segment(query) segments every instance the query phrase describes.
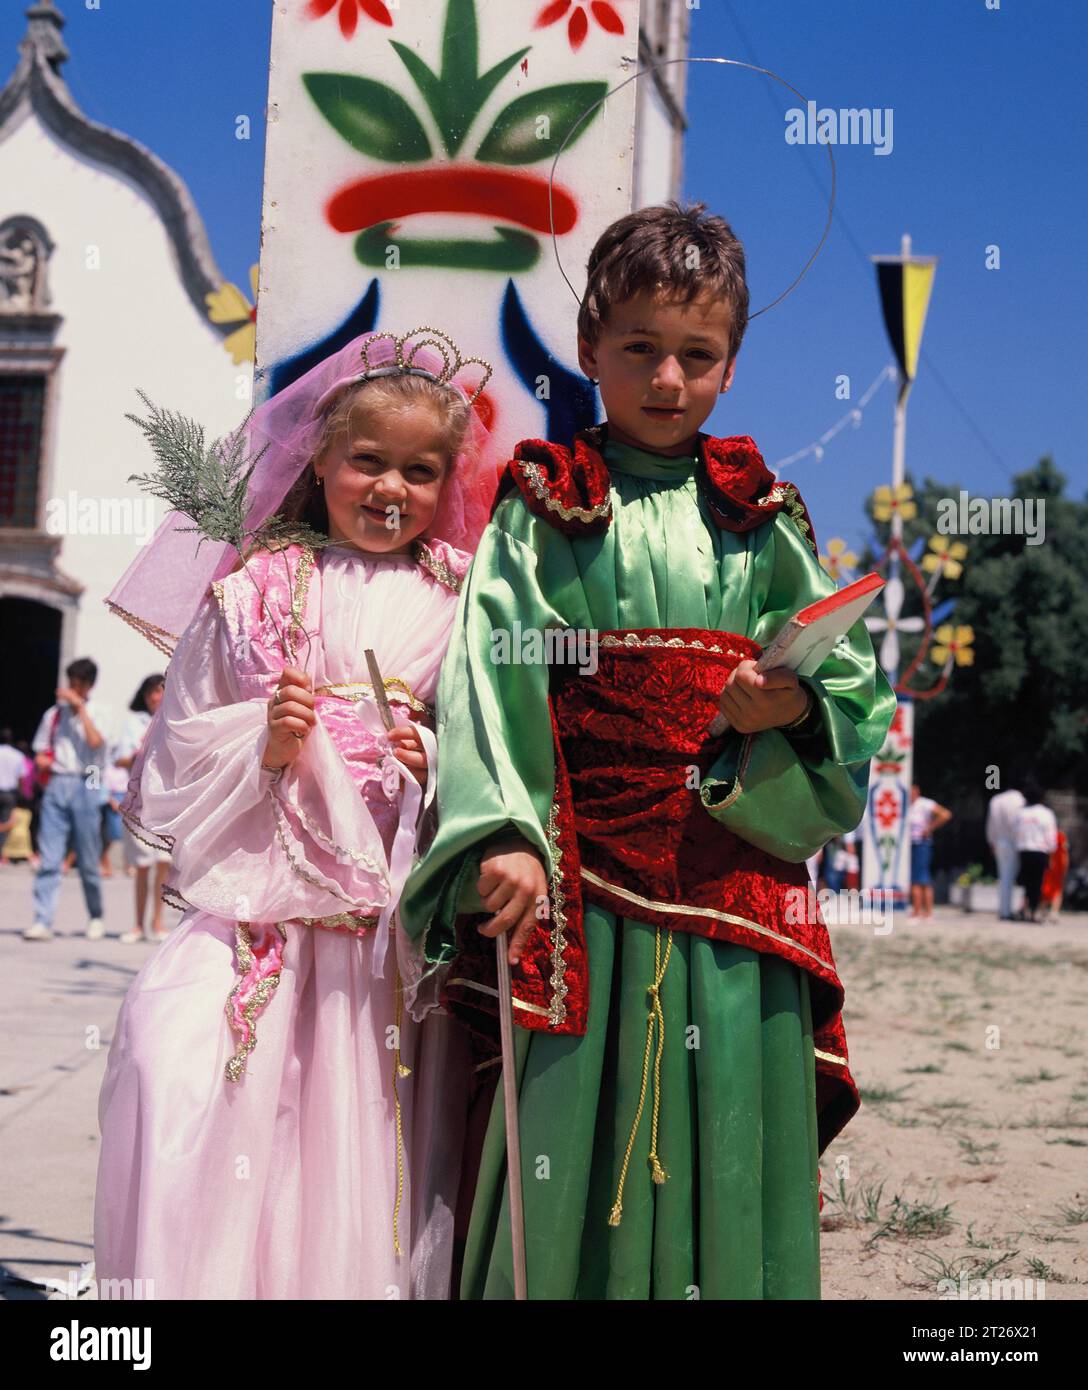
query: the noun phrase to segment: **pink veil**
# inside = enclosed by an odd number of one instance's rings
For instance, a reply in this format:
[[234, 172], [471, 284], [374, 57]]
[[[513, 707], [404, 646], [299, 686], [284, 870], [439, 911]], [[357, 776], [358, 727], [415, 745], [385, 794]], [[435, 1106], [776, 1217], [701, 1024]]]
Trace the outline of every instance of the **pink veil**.
[[[342, 386], [378, 369], [395, 369], [398, 357], [392, 334], [368, 334], [357, 337], [257, 407], [243, 428], [248, 458], [263, 452], [249, 481], [247, 528], [257, 527], [275, 513], [312, 456], [323, 426], [323, 408]], [[189, 518], [172, 511], [105, 599], [111, 610], [142, 633], [167, 656], [196, 613], [211, 582], [231, 572], [238, 553], [226, 542], [201, 541], [199, 533], [178, 529], [194, 525]], [[482, 396], [473, 402], [466, 441], [445, 484], [438, 510], [423, 539], [439, 540], [471, 554], [486, 526], [497, 487], [499, 461], [491, 456], [490, 433], [481, 415]], [[472, 380], [452, 382], [466, 399], [472, 399], [487, 371], [477, 359], [452, 358], [449, 344], [423, 335], [432, 330], [420, 329], [407, 336], [415, 343], [403, 342], [399, 361], [417, 372], [447, 375], [455, 365], [457, 378], [471, 374]], [[360, 349], [368, 343], [366, 363]]]

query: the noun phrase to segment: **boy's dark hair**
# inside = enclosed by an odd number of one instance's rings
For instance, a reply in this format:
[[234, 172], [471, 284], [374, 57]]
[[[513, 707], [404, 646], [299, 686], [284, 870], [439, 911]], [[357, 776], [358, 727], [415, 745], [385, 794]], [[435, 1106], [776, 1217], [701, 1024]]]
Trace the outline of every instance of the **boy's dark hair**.
[[1045, 794], [1042, 784], [1037, 776], [1030, 774], [1022, 781], [1021, 790], [1027, 805], [1044, 804]]
[[643, 291], [660, 292], [667, 298], [688, 304], [706, 293], [726, 301], [732, 312], [728, 361], [737, 356], [748, 321], [749, 303], [744, 249], [725, 219], [707, 212], [705, 203], [684, 205], [674, 201], [637, 210], [613, 222], [600, 236], [587, 261], [588, 280], [578, 317], [578, 332], [595, 347], [613, 306]]
[[89, 682], [93, 686], [97, 679], [98, 669], [94, 661], [88, 658], [79, 658], [70, 663], [66, 669], [66, 675], [69, 680], [77, 680]]

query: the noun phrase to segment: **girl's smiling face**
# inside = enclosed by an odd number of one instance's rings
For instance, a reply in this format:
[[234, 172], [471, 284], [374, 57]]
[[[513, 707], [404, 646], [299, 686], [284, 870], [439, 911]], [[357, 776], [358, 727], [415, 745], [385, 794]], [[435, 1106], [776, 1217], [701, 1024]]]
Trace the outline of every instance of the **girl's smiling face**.
[[694, 450], [696, 437], [719, 397], [732, 383], [736, 359], [729, 361], [731, 310], [725, 301], [705, 297], [688, 303], [669, 302], [644, 291], [613, 307], [595, 348], [579, 335], [579, 362], [586, 374], [598, 381], [612, 439], [667, 456], [682, 456]]
[[438, 412], [423, 402], [398, 412], [357, 412], [348, 429], [339, 434], [314, 464], [314, 472], [321, 481], [328, 513], [330, 539], [351, 544], [366, 552], [389, 554], [407, 551], [414, 540], [425, 531], [435, 514], [450, 461]]

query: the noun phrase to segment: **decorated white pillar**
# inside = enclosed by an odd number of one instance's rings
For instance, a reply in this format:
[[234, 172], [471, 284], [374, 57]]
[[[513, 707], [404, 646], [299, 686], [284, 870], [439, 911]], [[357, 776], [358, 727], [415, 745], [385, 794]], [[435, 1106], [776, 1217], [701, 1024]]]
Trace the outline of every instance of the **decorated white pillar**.
[[603, 227], [630, 209], [636, 82], [588, 112], [559, 159], [550, 201], [548, 177], [562, 141], [587, 110], [637, 69], [638, 0], [603, 6], [545, 4], [537, 0], [279, 0], [274, 11], [257, 332], [257, 366], [267, 372], [259, 393], [277, 392], [323, 357], [361, 333], [431, 325], [452, 335], [463, 355], [484, 357], [496, 370], [477, 406], [490, 429], [497, 464], [526, 435], [562, 439], [596, 419], [595, 391], [576, 366], [576, 301], [554, 262], [551, 213], [563, 267], [580, 294], [588, 252]]

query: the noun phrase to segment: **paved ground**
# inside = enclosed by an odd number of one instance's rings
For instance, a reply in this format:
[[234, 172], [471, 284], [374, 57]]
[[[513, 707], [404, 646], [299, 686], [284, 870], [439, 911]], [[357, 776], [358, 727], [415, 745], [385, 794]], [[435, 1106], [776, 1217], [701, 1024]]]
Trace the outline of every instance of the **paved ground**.
[[[127, 986], [154, 945], [123, 945], [117, 938], [133, 921], [133, 881], [122, 874], [103, 882], [107, 938], [89, 942], [82, 934], [87, 920], [78, 875], [73, 871], [63, 879], [54, 941], [26, 943], [19, 934], [31, 921], [31, 868], [27, 865], [0, 866], [0, 1172], [0, 1298], [17, 1299], [43, 1296], [11, 1278], [70, 1280], [92, 1256], [93, 1199], [98, 1145], [97, 1099], [117, 1012]], [[180, 914], [166, 909], [166, 922], [175, 923]]]
[[[938, 1277], [1045, 1277], [1047, 1298], [1083, 1298], [1088, 1284], [1088, 1078], [1083, 1025], [1088, 967], [1088, 917], [1065, 916], [1058, 927], [1026, 927], [944, 909], [928, 927], [897, 925], [890, 936], [859, 926], [832, 927], [832, 939], [847, 991], [846, 1019], [853, 1069], [867, 1103], [824, 1157], [823, 1298], [933, 1299]], [[97, 1098], [116, 1015], [126, 987], [153, 946], [124, 946], [116, 937], [130, 925], [132, 882], [122, 875], [104, 883], [108, 938], [91, 943], [82, 936], [85, 916], [77, 875], [64, 878], [55, 941], [25, 944], [19, 934], [30, 921], [30, 868], [0, 867], [0, 1142], [3, 1182], [0, 1204], [0, 1298], [43, 1298], [44, 1293], [17, 1280], [69, 1280], [92, 1258], [92, 1213], [97, 1154]]]

